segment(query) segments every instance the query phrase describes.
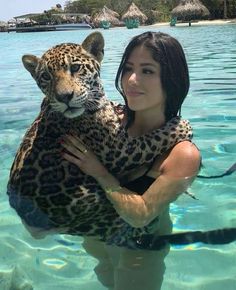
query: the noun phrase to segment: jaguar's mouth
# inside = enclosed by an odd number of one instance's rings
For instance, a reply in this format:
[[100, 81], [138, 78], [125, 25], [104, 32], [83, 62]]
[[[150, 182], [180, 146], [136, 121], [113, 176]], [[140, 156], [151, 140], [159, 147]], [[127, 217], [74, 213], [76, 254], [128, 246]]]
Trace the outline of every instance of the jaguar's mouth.
[[67, 118], [75, 118], [81, 115], [82, 115], [85, 110], [85, 108], [83, 107], [69, 107], [64, 111], [63, 115]]

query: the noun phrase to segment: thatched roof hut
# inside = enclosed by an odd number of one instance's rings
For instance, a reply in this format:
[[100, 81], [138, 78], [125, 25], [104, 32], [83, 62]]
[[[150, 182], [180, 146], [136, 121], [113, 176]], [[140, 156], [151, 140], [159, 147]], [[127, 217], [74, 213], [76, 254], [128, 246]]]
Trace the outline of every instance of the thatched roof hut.
[[108, 14], [110, 14], [114, 16], [114, 17], [119, 18], [120, 17], [119, 13], [116, 12], [116, 11], [109, 9], [105, 4], [103, 8]]
[[173, 17], [177, 17], [178, 20], [188, 21], [200, 19], [205, 18], [210, 14], [209, 10], [198, 0], [180, 0], [180, 2], [171, 12], [171, 16]]
[[120, 21], [114, 15], [113, 17], [113, 13], [109, 12], [108, 7], [107, 9], [103, 7], [102, 10], [95, 15], [92, 20], [95, 26], [98, 27], [99, 27], [100, 23], [104, 21], [106, 21], [110, 23], [111, 25], [116, 26], [120, 25]]
[[147, 20], [148, 19], [146, 15], [142, 12], [141, 11], [134, 3], [131, 3], [131, 4], [128, 9], [126, 13], [122, 16], [122, 20], [125, 21], [131, 19], [135, 20], [139, 20], [140, 23], [145, 23]]

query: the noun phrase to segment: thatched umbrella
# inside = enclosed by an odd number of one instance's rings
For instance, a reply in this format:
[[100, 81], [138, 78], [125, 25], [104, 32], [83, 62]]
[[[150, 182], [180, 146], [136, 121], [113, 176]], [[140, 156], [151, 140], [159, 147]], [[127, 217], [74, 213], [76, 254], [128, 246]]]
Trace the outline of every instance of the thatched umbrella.
[[129, 6], [129, 7], [126, 13], [122, 16], [122, 20], [126, 21], [127, 20], [131, 19], [135, 20], [139, 20], [140, 23], [145, 23], [148, 18], [147, 17], [144, 13], [142, 13], [140, 9], [133, 3]]
[[119, 13], [116, 12], [116, 11], [109, 9], [105, 4], [103, 8], [108, 14], [110, 14], [114, 16], [114, 17], [119, 18], [120, 17]]
[[98, 27], [99, 27], [101, 22], [108, 22], [114, 26], [120, 25], [120, 21], [114, 16], [113, 15], [113, 14], [108, 11], [106, 10], [108, 9], [103, 8], [101, 11], [96, 14], [93, 18], [93, 22], [97, 28]]
[[171, 12], [171, 16], [173, 17], [177, 17], [178, 20], [188, 21], [190, 26], [191, 24], [191, 20], [195, 20], [204, 18], [210, 14], [209, 10], [198, 0], [180, 0], [180, 2]]

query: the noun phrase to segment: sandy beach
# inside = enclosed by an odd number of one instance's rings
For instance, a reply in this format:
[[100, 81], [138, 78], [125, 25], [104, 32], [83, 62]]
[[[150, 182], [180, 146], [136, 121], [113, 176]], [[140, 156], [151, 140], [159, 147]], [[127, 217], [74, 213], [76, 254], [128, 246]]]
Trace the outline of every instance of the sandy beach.
[[[232, 24], [236, 24], [236, 19], [229, 19], [227, 20], [220, 19], [216, 20], [204, 20], [194, 21], [190, 24], [193, 26], [210, 25], [221, 25]], [[170, 25], [170, 22], [159, 22], [161, 23], [157, 23], [150, 25], [148, 26], [151, 27], [168, 26]], [[176, 26], [188, 26], [188, 22], [180, 23], [182, 22], [178, 23], [177, 22]]]

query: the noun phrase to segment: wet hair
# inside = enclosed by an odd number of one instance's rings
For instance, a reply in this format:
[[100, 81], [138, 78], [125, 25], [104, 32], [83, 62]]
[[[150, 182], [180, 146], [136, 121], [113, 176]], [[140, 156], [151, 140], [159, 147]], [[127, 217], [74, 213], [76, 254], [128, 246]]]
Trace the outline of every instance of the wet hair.
[[121, 82], [127, 60], [134, 49], [135, 48], [142, 45], [146, 47], [150, 52], [154, 60], [160, 64], [161, 70], [161, 81], [163, 89], [166, 93], [165, 108], [165, 115], [166, 121], [170, 120], [173, 117], [180, 115], [181, 111], [181, 107], [184, 100], [188, 93], [189, 87], [189, 75], [187, 63], [183, 49], [179, 42], [174, 38], [167, 34], [159, 32], [151, 32], [149, 31], [134, 37], [127, 46], [122, 57], [116, 76], [115, 83], [116, 88], [124, 98], [126, 105], [127, 115], [128, 119], [127, 126], [129, 126], [133, 121], [136, 113], [128, 108], [126, 97], [122, 88]]

